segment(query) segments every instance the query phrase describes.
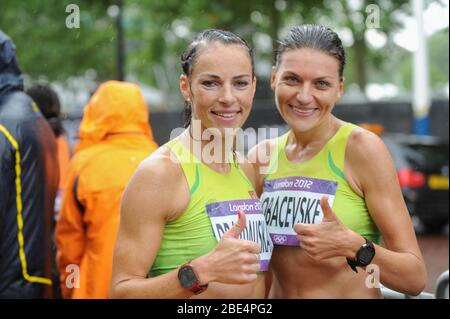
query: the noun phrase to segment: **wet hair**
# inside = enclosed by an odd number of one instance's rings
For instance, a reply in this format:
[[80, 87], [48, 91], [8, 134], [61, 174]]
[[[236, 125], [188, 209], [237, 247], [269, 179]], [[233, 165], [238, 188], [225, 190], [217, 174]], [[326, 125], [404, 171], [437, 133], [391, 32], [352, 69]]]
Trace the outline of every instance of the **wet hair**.
[[296, 49], [308, 48], [317, 50], [334, 57], [338, 60], [339, 66], [339, 75], [342, 80], [346, 58], [344, 49], [340, 38], [334, 31], [329, 28], [319, 25], [304, 24], [306, 25], [297, 26], [293, 27], [285, 37], [281, 40], [275, 53], [275, 67], [278, 68], [281, 63], [282, 56], [285, 52]]
[[[188, 78], [191, 74], [196, 62], [201, 51], [201, 48], [213, 43], [219, 43], [227, 45], [240, 45], [246, 49], [250, 59], [252, 68], [252, 77], [255, 77], [253, 52], [251, 48], [243, 38], [236, 34], [229, 31], [214, 29], [207, 29], [196, 35], [196, 36], [186, 49], [181, 56], [181, 64], [183, 72]], [[185, 101], [184, 110], [184, 127], [186, 128], [191, 124], [192, 109], [191, 102]]]
[[37, 105], [51, 127], [56, 137], [62, 135], [65, 131], [62, 124], [62, 120], [60, 116], [60, 102], [58, 97], [55, 91], [51, 87], [46, 85], [39, 84], [33, 86], [26, 90], [26, 92], [33, 100]]

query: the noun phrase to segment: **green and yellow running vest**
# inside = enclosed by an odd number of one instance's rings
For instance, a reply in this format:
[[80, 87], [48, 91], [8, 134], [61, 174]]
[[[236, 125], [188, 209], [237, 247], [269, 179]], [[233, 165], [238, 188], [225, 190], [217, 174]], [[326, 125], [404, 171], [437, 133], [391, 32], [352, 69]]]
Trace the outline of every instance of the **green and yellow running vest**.
[[[370, 215], [364, 199], [352, 190], [346, 179], [344, 174], [345, 154], [346, 145], [350, 134], [357, 126], [350, 123], [344, 123], [336, 133], [314, 157], [302, 163], [293, 163], [288, 160], [285, 151], [286, 145], [290, 131], [276, 140], [276, 146], [273, 154], [271, 158], [270, 168], [265, 178], [264, 185], [270, 185], [272, 180], [282, 181], [288, 181], [293, 180], [292, 177], [305, 177], [307, 181], [309, 179], [329, 181], [337, 186], [336, 192], [332, 209], [340, 220], [349, 228], [376, 243], [380, 243], [380, 233]], [[266, 216], [266, 222], [269, 224], [271, 216], [268, 217], [268, 209], [273, 209], [273, 206], [268, 208], [267, 203], [276, 195], [265, 190], [261, 197], [263, 211]], [[288, 208], [291, 215], [296, 207], [298, 211], [299, 205], [293, 204], [285, 199], [275, 198], [280, 203], [285, 200], [284, 208], [277, 207], [279, 213], [286, 217], [286, 212], [279, 211]], [[289, 201], [296, 202], [295, 198]], [[278, 244], [275, 238], [273, 243]], [[275, 235], [271, 232], [272, 237]]]
[[233, 160], [230, 166], [230, 171], [226, 174], [222, 174], [215, 171], [196, 158], [177, 137], [165, 144], [178, 159], [185, 175], [190, 191], [190, 201], [186, 210], [175, 220], [166, 223], [159, 251], [149, 273], [149, 277], [154, 277], [168, 272], [195, 258], [208, 253], [216, 246], [217, 242], [212, 227], [211, 221], [206, 211], [206, 204], [241, 199], [252, 199], [255, 193], [253, 186], [237, 163]]

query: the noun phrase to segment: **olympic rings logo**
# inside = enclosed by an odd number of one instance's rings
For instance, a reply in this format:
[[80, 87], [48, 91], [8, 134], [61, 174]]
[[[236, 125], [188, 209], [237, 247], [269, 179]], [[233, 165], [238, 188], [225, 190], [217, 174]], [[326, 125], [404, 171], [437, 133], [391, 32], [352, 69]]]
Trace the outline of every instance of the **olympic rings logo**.
[[274, 235], [273, 238], [273, 240], [275, 244], [282, 245], [286, 243], [287, 241], [287, 236], [285, 235]]

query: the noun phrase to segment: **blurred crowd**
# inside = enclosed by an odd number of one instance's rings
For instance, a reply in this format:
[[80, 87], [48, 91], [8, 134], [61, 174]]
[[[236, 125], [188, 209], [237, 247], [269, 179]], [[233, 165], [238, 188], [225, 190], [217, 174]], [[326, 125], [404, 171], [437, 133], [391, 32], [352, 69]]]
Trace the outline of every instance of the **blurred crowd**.
[[71, 150], [67, 141], [60, 114], [61, 108], [59, 98], [50, 85], [39, 84], [25, 89], [13, 42], [4, 32], [0, 32], [0, 298], [107, 298], [109, 290], [114, 243], [119, 223], [121, 195], [132, 174], [142, 160], [157, 148], [149, 123], [148, 107], [138, 85], [125, 82], [109, 81], [100, 85], [87, 103], [78, 133], [78, 144]]

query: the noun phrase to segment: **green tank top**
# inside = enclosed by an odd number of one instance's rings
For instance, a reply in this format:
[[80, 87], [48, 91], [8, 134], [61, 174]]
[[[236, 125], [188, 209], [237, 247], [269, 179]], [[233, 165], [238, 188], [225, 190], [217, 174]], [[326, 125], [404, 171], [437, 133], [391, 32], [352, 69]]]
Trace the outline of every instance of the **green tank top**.
[[[299, 163], [290, 162], [286, 156], [285, 149], [290, 131], [276, 140], [276, 146], [275, 151], [271, 158], [269, 173], [265, 176], [265, 180], [269, 181], [275, 179], [294, 177], [298, 176], [317, 179], [337, 182], [337, 189], [332, 209], [340, 220], [349, 228], [376, 243], [380, 243], [380, 233], [370, 215], [364, 199], [352, 190], [346, 179], [344, 174], [345, 152], [348, 139], [350, 134], [357, 126], [350, 123], [344, 123], [336, 133], [314, 157], [305, 162]], [[263, 192], [261, 201], [265, 195]]]
[[253, 186], [235, 160], [231, 160], [230, 171], [226, 174], [218, 173], [198, 160], [177, 137], [165, 144], [178, 159], [183, 170], [190, 189], [190, 201], [186, 210], [175, 220], [166, 223], [159, 251], [148, 275], [154, 277], [168, 272], [191, 260], [209, 252], [216, 246], [217, 242], [212, 228], [211, 221], [206, 211], [206, 205], [217, 202], [240, 199], [251, 199], [255, 193]]

